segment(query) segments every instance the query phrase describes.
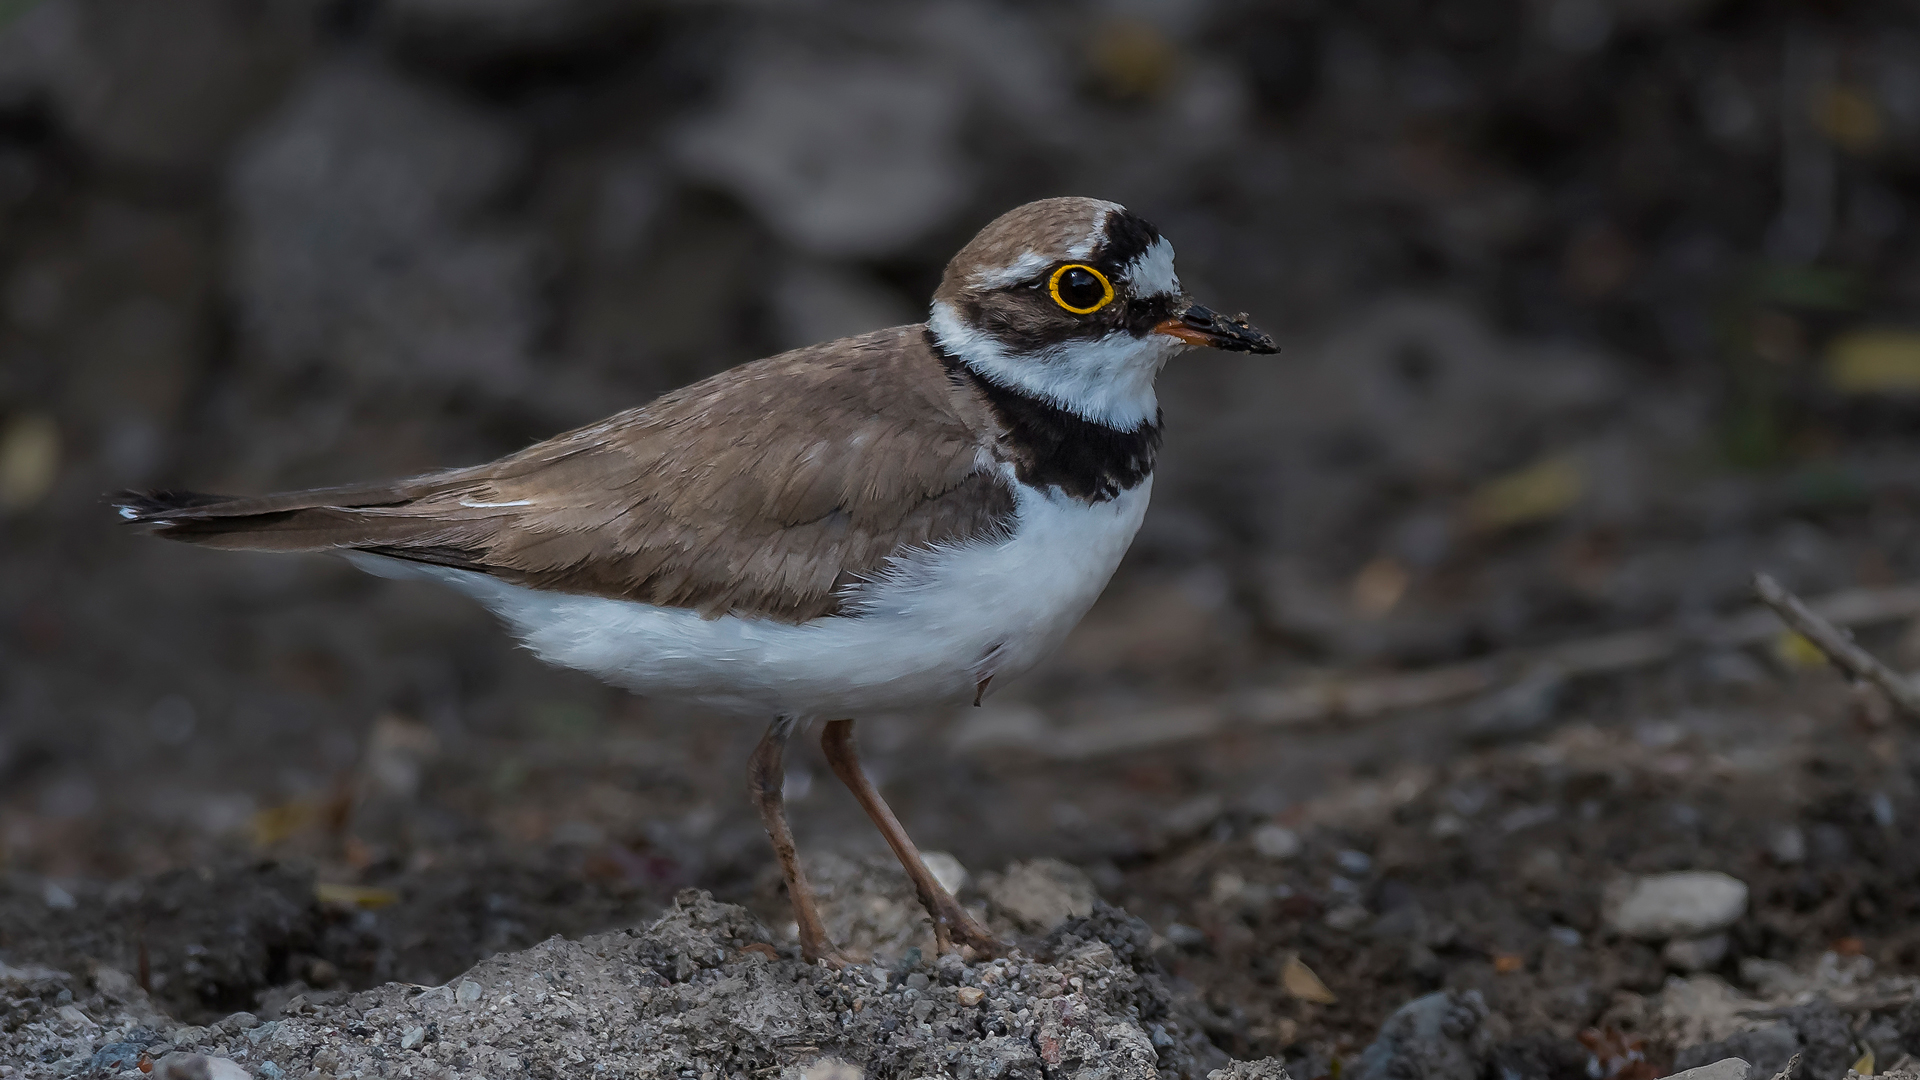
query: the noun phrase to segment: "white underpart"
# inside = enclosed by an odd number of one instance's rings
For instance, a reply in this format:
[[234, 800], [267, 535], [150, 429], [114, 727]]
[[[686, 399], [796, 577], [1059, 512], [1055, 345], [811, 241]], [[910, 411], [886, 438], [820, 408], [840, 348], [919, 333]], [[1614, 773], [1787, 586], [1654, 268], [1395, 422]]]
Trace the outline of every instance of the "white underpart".
[[838, 718], [937, 704], [971, 702], [982, 679], [993, 675], [996, 687], [1027, 670], [1060, 644], [1105, 587], [1141, 523], [1152, 487], [1150, 478], [1112, 500], [1094, 504], [1014, 483], [1016, 514], [1010, 536], [1002, 540], [938, 547], [897, 558], [882, 578], [853, 588], [849, 612], [796, 625], [730, 615], [708, 620], [689, 610], [534, 590], [472, 571], [410, 563], [367, 554], [350, 555], [357, 565], [381, 576], [441, 580], [474, 597], [505, 621], [530, 650], [551, 663], [577, 669], [649, 696], [692, 701], [743, 714]]
[[1091, 341], [1074, 341], [1030, 354], [1012, 354], [998, 339], [966, 325], [951, 305], [943, 301], [934, 303], [928, 325], [943, 347], [992, 382], [1028, 393], [1084, 418], [1127, 431], [1154, 420], [1159, 412], [1153, 382], [1166, 362], [1191, 346], [1168, 335], [1153, 333], [1137, 338], [1123, 330]]

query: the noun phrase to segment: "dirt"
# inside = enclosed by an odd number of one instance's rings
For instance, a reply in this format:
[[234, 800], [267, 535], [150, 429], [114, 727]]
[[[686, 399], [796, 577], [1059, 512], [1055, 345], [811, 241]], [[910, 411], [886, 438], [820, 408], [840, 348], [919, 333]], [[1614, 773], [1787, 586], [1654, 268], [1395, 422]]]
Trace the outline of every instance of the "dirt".
[[[1800, 1054], [1799, 1076], [1835, 1080], [1870, 1051], [1883, 1069], [1920, 1050], [1920, 932], [1920, 844], [1912, 828], [1920, 737], [1888, 719], [1881, 701], [1816, 670], [1710, 694], [1659, 715], [1624, 706], [1630, 687], [1588, 692], [1566, 721], [1541, 735], [1425, 763], [1397, 760], [1271, 815], [1214, 807], [1125, 859], [1025, 863], [969, 874], [961, 895], [1032, 956], [1057, 965], [1075, 933], [1124, 957], [1133, 989], [1090, 1006], [1096, 1014], [1161, 1020], [1185, 1058], [1155, 1057], [1161, 1070], [1195, 1077], [1232, 1059], [1276, 1058], [1295, 1076], [1535, 1077], [1651, 1076], [1733, 1055], [1770, 1070]], [[594, 1031], [650, 1032], [688, 1000], [634, 1001], [570, 1031], [596, 1046], [614, 1075], [640, 1075], [698, 1042], [707, 1070], [730, 1076], [800, 1062], [804, 1045], [882, 1076], [917, 1076], [936, 1043], [990, 1076], [1008, 1033], [974, 1025], [882, 1051], [867, 1028], [836, 1028], [805, 994], [775, 1036], [733, 1034], [740, 1008], [773, 1008], [799, 979], [817, 995], [885, 997], [878, 987], [798, 966], [790, 921], [770, 866], [728, 888], [752, 913], [564, 868], [468, 874], [434, 865], [388, 874], [359, 892], [316, 889], [312, 860], [236, 862], [77, 890], [16, 873], [0, 895], [0, 949], [15, 972], [17, 1002], [104, 994], [153, 1047], [239, 1057], [259, 1074], [258, 1042], [218, 1024], [236, 1010], [279, 1025], [272, 1058], [391, 1045], [464, 981], [497, 988], [532, 971], [605, 969], [589, 1000], [621, 1001], [649, 944], [698, 924], [727, 941], [720, 954], [757, 972], [693, 1030], [608, 1042]], [[925, 971], [930, 985], [958, 987], [987, 968], [940, 962], [905, 879], [882, 852], [815, 855], [834, 937], [889, 972]], [[1609, 887], [1631, 875], [1717, 870], [1746, 883], [1748, 904], [1704, 952], [1623, 935], [1608, 924]], [[38, 1006], [9, 1010], [19, 1075], [57, 1075], [124, 1035], [103, 1017], [38, 1066], [25, 1056]], [[534, 1033], [552, 1018], [535, 1010], [504, 1028], [462, 1028], [458, 1039], [513, 1055], [528, 1069], [553, 1066]], [[458, 1075], [496, 1069], [471, 1053], [432, 1058]], [[1023, 1055], [1039, 1044], [1032, 1025], [1012, 1031]], [[1100, 1053], [1128, 1061], [1129, 1045], [1111, 1041]], [[759, 941], [779, 956], [740, 952]]]

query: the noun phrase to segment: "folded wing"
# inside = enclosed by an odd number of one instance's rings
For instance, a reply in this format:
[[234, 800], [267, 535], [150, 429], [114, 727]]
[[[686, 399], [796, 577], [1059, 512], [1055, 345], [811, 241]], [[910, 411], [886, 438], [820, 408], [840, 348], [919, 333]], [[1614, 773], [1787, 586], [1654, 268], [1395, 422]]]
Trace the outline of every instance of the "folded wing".
[[483, 572], [533, 587], [795, 622], [837, 613], [845, 586], [883, 571], [890, 557], [915, 548], [993, 538], [1008, 528], [1013, 494], [991, 465], [990, 438], [968, 417], [916, 326], [805, 349], [749, 364], [486, 465], [391, 482], [253, 497], [160, 492], [122, 496], [122, 514], [169, 538], [223, 548], [276, 551], [360, 551]]

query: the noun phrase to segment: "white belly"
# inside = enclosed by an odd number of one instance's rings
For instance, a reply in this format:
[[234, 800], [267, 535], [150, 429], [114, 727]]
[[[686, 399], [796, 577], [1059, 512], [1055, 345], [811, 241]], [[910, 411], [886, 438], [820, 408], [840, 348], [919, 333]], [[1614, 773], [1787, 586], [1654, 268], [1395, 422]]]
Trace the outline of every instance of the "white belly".
[[797, 625], [728, 615], [708, 620], [689, 610], [530, 589], [472, 571], [420, 565], [374, 556], [353, 556], [357, 565], [386, 577], [426, 577], [453, 585], [488, 606], [535, 653], [549, 662], [587, 672], [645, 695], [685, 700], [754, 715], [841, 716], [971, 700], [981, 679], [993, 675], [997, 686], [1024, 672], [1058, 646], [1103, 590], [1140, 526], [1151, 492], [1151, 478], [1111, 501], [1092, 505], [1016, 484], [1016, 518], [1009, 539], [923, 551], [897, 560], [883, 579], [857, 587], [846, 613]]

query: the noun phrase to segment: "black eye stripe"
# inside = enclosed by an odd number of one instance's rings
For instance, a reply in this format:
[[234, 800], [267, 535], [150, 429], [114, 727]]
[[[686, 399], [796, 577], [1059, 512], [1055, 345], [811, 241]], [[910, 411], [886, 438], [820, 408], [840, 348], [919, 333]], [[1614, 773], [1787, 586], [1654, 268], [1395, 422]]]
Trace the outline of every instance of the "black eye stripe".
[[1109, 215], [1105, 225], [1105, 240], [1093, 253], [1092, 262], [1119, 267], [1127, 266], [1143, 255], [1161, 239], [1161, 235], [1155, 227], [1131, 211], [1122, 209]]

